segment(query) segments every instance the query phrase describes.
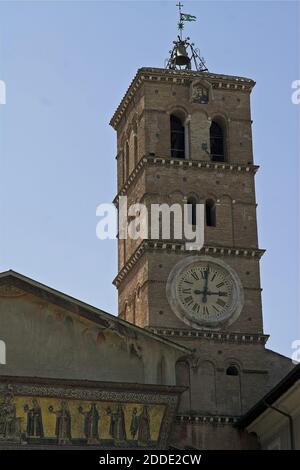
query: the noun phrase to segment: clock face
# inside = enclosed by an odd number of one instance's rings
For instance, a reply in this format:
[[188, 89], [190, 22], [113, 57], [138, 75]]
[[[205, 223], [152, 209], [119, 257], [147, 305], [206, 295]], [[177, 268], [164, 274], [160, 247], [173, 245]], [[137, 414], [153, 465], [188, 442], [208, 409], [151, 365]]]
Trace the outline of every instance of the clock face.
[[167, 294], [170, 305], [174, 311], [180, 318], [191, 326], [196, 327], [219, 328], [226, 323], [229, 324], [235, 320], [241, 311], [242, 303], [242, 287], [237, 275], [233, 270], [222, 261], [206, 256], [193, 256], [185, 259], [177, 265], [175, 267], [170, 274], [167, 286]]

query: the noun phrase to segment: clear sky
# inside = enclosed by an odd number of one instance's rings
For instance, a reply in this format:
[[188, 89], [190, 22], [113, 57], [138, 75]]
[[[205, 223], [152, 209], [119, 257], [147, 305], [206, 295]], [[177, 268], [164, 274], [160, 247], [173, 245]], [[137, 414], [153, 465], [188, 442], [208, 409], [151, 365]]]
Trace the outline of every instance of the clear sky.
[[[174, 1], [2, 1], [0, 5], [0, 79], [5, 81], [7, 88], [7, 104], [0, 107], [0, 270], [13, 269], [61, 291], [115, 314], [117, 297], [112, 282], [117, 270], [116, 241], [101, 241], [96, 238], [96, 207], [100, 202], [111, 202], [116, 192], [116, 137], [108, 122], [138, 68], [144, 66], [163, 67], [173, 40], [176, 36], [177, 10]], [[261, 265], [265, 330], [272, 335], [267, 346], [291, 356], [291, 342], [299, 337], [298, 280], [298, 230], [299, 170], [298, 119], [299, 107], [291, 102], [291, 82], [299, 78], [299, 4], [295, 1], [184, 1], [184, 11], [197, 16], [198, 22], [188, 24], [187, 31], [205, 58], [210, 72], [247, 76], [257, 81], [252, 97], [254, 156], [261, 169], [256, 176], [260, 247], [268, 249]]]

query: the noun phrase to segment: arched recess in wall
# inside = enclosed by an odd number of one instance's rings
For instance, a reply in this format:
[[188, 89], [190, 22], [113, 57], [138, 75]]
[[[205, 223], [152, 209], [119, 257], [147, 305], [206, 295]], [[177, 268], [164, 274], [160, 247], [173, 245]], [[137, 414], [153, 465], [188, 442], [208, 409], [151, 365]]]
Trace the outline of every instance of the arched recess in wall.
[[225, 392], [224, 401], [227, 409], [227, 413], [234, 415], [239, 415], [242, 413], [241, 392], [241, 369], [239, 365], [236, 361], [232, 361], [225, 364], [225, 381], [224, 394]]
[[[163, 196], [166, 200], [168, 200], [170, 205], [174, 203], [181, 204], [184, 199], [185, 196], [183, 192], [179, 190], [175, 190], [168, 193], [165, 193]], [[157, 204], [158, 203], [161, 201], [162, 195], [160, 193]]]
[[135, 291], [132, 297], [131, 306], [131, 321], [134, 325], [135, 324], [136, 318], [136, 293]]
[[187, 202], [188, 222], [190, 225], [196, 225], [196, 218], [197, 210], [196, 212], [197, 206], [197, 198], [194, 196], [190, 196], [187, 198]]
[[217, 223], [216, 204], [215, 200], [211, 198], [210, 198], [205, 201], [205, 214], [206, 226], [209, 227], [215, 227]]
[[136, 296], [134, 291], [127, 300], [126, 321], [130, 322], [131, 323], [135, 323], [135, 318], [136, 310], [135, 312], [136, 306]]
[[181, 359], [176, 362], [176, 385], [185, 387], [189, 387], [181, 395], [180, 399], [179, 408], [179, 412], [188, 411], [191, 409], [190, 386], [190, 366], [187, 360]]
[[123, 265], [125, 265], [126, 261], [126, 249], [127, 239], [123, 238], [125, 239], [121, 239], [122, 246], [123, 256]]
[[120, 139], [119, 155], [118, 162], [118, 171], [120, 171], [120, 185], [122, 186], [125, 182], [126, 177], [125, 172], [126, 171], [125, 166], [125, 142], [124, 135], [122, 135], [122, 136]]
[[137, 134], [134, 134], [133, 139], [133, 145], [134, 161], [134, 167], [135, 165], [135, 168], [138, 163], [138, 141]]
[[129, 308], [128, 306], [128, 302], [126, 301], [124, 305], [123, 314], [124, 321], [125, 320], [127, 320]]
[[234, 245], [234, 228], [233, 207], [234, 209], [233, 201], [231, 195], [227, 194], [222, 194], [219, 198], [216, 204], [217, 206], [217, 216], [218, 220], [222, 220], [221, 228], [220, 226], [218, 227], [222, 229], [222, 235], [224, 243], [226, 243], [226, 239], [229, 246], [230, 244]]
[[135, 168], [138, 163], [138, 133], [137, 118], [135, 117], [132, 124], [132, 137], [133, 141], [132, 145], [133, 159], [133, 167]]
[[170, 115], [170, 134], [171, 154], [171, 158], [176, 158], [183, 159], [188, 158], [188, 145], [189, 135], [188, 124], [186, 120], [186, 114], [181, 110], [173, 110]]
[[157, 384], [159, 384], [164, 385], [166, 382], [166, 365], [165, 358], [166, 357], [162, 356], [159, 361], [157, 365]]
[[138, 285], [135, 292], [135, 324], [138, 325], [140, 324], [141, 318], [140, 319], [141, 313], [141, 307], [140, 309], [141, 303], [141, 298], [140, 300], [141, 294], [141, 288], [139, 283]]
[[126, 140], [124, 148], [124, 172], [125, 178], [124, 177], [125, 182], [128, 178], [129, 176], [129, 145], [128, 140]]
[[197, 402], [195, 402], [194, 406], [201, 411], [209, 413], [214, 413], [216, 410], [216, 372], [215, 367], [213, 363], [207, 360], [206, 360], [199, 363], [197, 371], [197, 379], [196, 384], [198, 393], [197, 394]]
[[225, 119], [219, 116], [217, 116], [212, 119], [210, 129], [210, 153], [212, 161], [223, 162], [227, 161], [227, 133]]

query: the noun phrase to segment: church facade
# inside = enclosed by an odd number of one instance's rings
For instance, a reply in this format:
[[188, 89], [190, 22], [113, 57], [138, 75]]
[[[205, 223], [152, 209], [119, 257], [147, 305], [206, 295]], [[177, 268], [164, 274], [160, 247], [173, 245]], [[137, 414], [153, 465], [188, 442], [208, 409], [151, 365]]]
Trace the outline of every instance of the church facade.
[[258, 170], [253, 159], [251, 126], [250, 95], [255, 83], [251, 79], [187, 69], [141, 68], [136, 74], [110, 123], [117, 132], [117, 194], [114, 202], [118, 208], [121, 196], [127, 196], [128, 205], [142, 202], [150, 211], [153, 204], [189, 206], [193, 227], [196, 204], [204, 205], [204, 245], [200, 250], [187, 248], [186, 240], [175, 236], [143, 239], [118, 238], [118, 272], [114, 282], [118, 292], [118, 318], [11, 271], [0, 274], [0, 338], [6, 346], [6, 362], [0, 366], [0, 447], [57, 448], [136, 448], [253, 449], [260, 447], [256, 436], [237, 426], [239, 419], [293, 367], [290, 360], [266, 348], [267, 336], [263, 329], [259, 264], [264, 251], [258, 245], [254, 173]]

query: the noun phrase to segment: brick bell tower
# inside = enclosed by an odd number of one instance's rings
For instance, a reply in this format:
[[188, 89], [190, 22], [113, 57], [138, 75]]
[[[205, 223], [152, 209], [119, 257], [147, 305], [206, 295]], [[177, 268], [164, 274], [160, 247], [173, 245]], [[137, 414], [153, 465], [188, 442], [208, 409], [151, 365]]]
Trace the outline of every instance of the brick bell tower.
[[[182, 397], [177, 424], [174, 429], [174, 442], [198, 448], [249, 448], [252, 444], [250, 438], [240, 436], [233, 423], [272, 386], [291, 366], [290, 361], [265, 348], [267, 337], [263, 331], [259, 263], [263, 252], [258, 245], [255, 188], [255, 174], [259, 168], [253, 164], [250, 97], [255, 82], [248, 78], [210, 73], [190, 43], [180, 35], [175, 43], [167, 68], [140, 68], [110, 122], [117, 133], [117, 157], [118, 191], [115, 202], [118, 206], [120, 196], [127, 196], [129, 205], [139, 202], [146, 205], [150, 212], [151, 204], [190, 204], [192, 220], [195, 203], [205, 204], [205, 243], [201, 251], [187, 251], [184, 239], [156, 239], [118, 240], [118, 273], [114, 281], [118, 290], [119, 316], [130, 322], [181, 343], [193, 351], [193, 355], [177, 363], [178, 384], [189, 387]], [[179, 12], [182, 25], [188, 15]]]

